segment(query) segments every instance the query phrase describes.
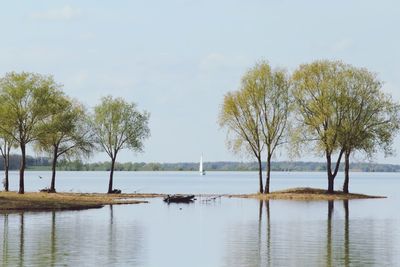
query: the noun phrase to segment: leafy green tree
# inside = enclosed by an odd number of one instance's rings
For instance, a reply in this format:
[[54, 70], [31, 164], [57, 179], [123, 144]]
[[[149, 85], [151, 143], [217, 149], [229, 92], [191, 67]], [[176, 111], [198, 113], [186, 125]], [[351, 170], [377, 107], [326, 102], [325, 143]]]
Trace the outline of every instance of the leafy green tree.
[[242, 90], [244, 90], [249, 98], [253, 109], [261, 113], [259, 118], [260, 122], [261, 132], [263, 137], [262, 141], [264, 142], [267, 155], [266, 168], [266, 180], [264, 193], [270, 193], [271, 161], [273, 154], [278, 146], [286, 142], [284, 138], [286, 132], [290, 109], [290, 101], [289, 88], [290, 90], [289, 78], [285, 71], [281, 70], [272, 70], [269, 64], [265, 61], [261, 61], [248, 71], [244, 77]]
[[68, 158], [84, 156], [89, 156], [94, 148], [91, 131], [83, 105], [59, 92], [59, 93], [51, 107], [51, 114], [41, 125], [40, 134], [35, 145], [38, 150], [49, 154], [52, 159], [52, 175], [51, 179], [50, 192], [56, 192], [55, 185], [57, 164], [59, 157]]
[[[292, 77], [293, 85], [293, 95], [297, 110], [296, 113], [299, 124], [297, 131], [294, 132], [294, 136], [299, 140], [303, 142], [312, 141], [315, 145], [316, 151], [325, 154], [326, 160], [328, 183], [328, 193], [334, 193], [334, 180], [338, 172], [341, 159], [345, 150], [340, 146], [340, 128], [345, 115], [344, 100], [346, 84], [343, 76], [346, 65], [338, 61], [330, 61], [324, 60], [302, 65], [295, 71]], [[339, 155], [334, 167], [332, 165], [332, 157], [336, 151]]]
[[150, 130], [148, 126], [149, 116], [148, 112], [139, 112], [137, 109], [135, 104], [127, 102], [121, 98], [114, 98], [110, 96], [102, 98], [101, 103], [95, 107], [92, 123], [96, 143], [106, 152], [111, 159], [111, 164], [108, 193], [113, 193], [113, 176], [116, 158], [119, 151], [126, 148], [138, 152], [142, 151], [144, 146], [143, 141], [150, 136]]
[[22, 72], [23, 73], [9, 72], [0, 81], [0, 103], [3, 103], [0, 107], [0, 130], [12, 137], [21, 150], [21, 159], [19, 179], [19, 193], [24, 194], [24, 173], [26, 166], [26, 145], [37, 139], [42, 122], [50, 115], [51, 106], [54, 101], [54, 97], [60, 86], [54, 80], [52, 76], [46, 76], [34, 73]]
[[380, 148], [387, 154], [391, 153], [391, 147], [395, 133], [399, 130], [400, 124], [399, 114], [400, 108], [398, 104], [393, 102], [390, 96], [382, 93], [382, 82], [372, 73], [365, 69], [347, 66], [344, 77], [346, 85], [345, 110], [341, 128], [340, 129], [340, 143], [345, 155], [345, 177], [343, 187], [343, 192], [349, 193], [349, 180], [350, 158], [351, 153], [357, 151], [361, 151], [371, 156]]
[[[260, 106], [255, 107], [251, 101], [252, 97], [249, 96], [250, 91], [241, 90], [234, 92], [229, 92], [225, 95], [219, 116], [219, 123], [220, 127], [225, 127], [228, 131], [228, 146], [235, 152], [244, 151], [249, 154], [254, 156], [257, 160], [258, 164], [259, 180], [259, 192], [262, 193], [264, 192], [262, 176], [262, 153], [264, 146], [262, 131], [260, 123], [261, 119], [261, 110]], [[242, 86], [246, 85], [245, 78], [242, 82]]]
[[[5, 118], [5, 114], [0, 114], [0, 123], [2, 126], [0, 129], [0, 153], [3, 158], [4, 166], [4, 177], [3, 181], [4, 191], [8, 192], [9, 190], [9, 178], [10, 158], [10, 153], [12, 148], [15, 147], [15, 141], [13, 137], [13, 134], [9, 134], [14, 132], [13, 124], [12, 126]], [[5, 111], [0, 108], [0, 112]], [[7, 131], [4, 131], [5, 128], [7, 128]]]

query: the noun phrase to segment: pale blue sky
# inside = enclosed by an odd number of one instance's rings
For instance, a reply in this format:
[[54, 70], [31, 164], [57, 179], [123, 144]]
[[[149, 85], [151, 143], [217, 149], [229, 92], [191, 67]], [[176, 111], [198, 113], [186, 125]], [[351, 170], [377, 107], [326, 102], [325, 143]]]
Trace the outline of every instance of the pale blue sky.
[[[226, 92], [237, 89], [242, 74], [259, 59], [268, 59], [273, 66], [293, 69], [299, 64], [318, 59], [339, 59], [351, 64], [368, 68], [378, 73], [380, 78], [385, 81], [385, 90], [393, 94], [395, 100], [400, 100], [400, 2], [387, 0], [379, 1], [353, 0], [325, 1], [317, 0], [291, 1], [287, 0], [211, 1], [207, 0], [133, 1], [3, 1], [0, 10], [0, 28], [2, 35], [0, 46], [0, 75], [10, 71], [30, 71], [54, 75], [56, 80], [64, 84], [66, 93], [77, 98], [90, 107], [94, 106], [102, 96], [110, 94], [136, 102], [141, 109], [145, 109], [151, 113], [151, 138], [146, 142], [145, 153], [138, 155], [123, 152], [119, 161], [155, 161], [162, 162], [197, 161], [202, 152], [206, 161], [229, 160], [243, 160], [227, 151], [225, 144], [225, 131], [219, 129], [217, 122], [219, 107]], [[384, 159], [379, 155], [376, 161], [383, 162], [400, 163], [399, 157]], [[94, 160], [108, 159], [105, 155], [97, 155]], [[396, 148], [400, 155], [400, 138], [396, 142]], [[284, 152], [275, 159], [285, 159]]]

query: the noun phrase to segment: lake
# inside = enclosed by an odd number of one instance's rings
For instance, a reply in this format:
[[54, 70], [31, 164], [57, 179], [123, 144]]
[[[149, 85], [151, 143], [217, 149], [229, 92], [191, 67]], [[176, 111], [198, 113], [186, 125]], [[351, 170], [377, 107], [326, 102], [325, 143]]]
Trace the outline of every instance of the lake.
[[[400, 195], [400, 173], [352, 173], [349, 189], [353, 192], [389, 196], [385, 199], [354, 200], [346, 201], [299, 201], [238, 199], [220, 198], [211, 200], [206, 197], [197, 199], [193, 204], [166, 204], [160, 199], [148, 199], [148, 204], [109, 206], [99, 209], [77, 211], [0, 214], [0, 257], [4, 266], [212, 266], [398, 266], [400, 261]], [[124, 192], [159, 193], [254, 193], [257, 189], [257, 174], [253, 172], [208, 172], [206, 176], [199, 176], [197, 172], [115, 172], [115, 186]], [[108, 172], [59, 172], [56, 185], [58, 191], [87, 192], [105, 192], [107, 188]], [[327, 181], [324, 173], [272, 172], [271, 190], [305, 186], [325, 188]], [[36, 191], [49, 185], [50, 172], [26, 172], [26, 191]], [[10, 190], [17, 190], [17, 172], [11, 172]], [[342, 175], [336, 179], [336, 189], [340, 189], [343, 179]]]

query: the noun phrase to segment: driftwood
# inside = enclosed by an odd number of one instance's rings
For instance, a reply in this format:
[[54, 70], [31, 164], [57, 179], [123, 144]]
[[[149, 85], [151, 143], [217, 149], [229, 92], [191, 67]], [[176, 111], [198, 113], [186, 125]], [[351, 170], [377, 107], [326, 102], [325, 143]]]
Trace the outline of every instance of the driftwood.
[[51, 189], [47, 187], [39, 190], [40, 192], [49, 193], [56, 193], [56, 190], [51, 190]]
[[194, 201], [195, 199], [195, 195], [168, 195], [164, 198], [164, 202], [171, 203], [189, 203]]
[[119, 189], [113, 189], [111, 192], [111, 194], [121, 194], [122, 191]]
[[207, 198], [202, 200], [202, 202], [206, 202], [207, 203], [213, 201], [214, 201], [221, 198], [221, 195], [217, 196], [215, 196]]

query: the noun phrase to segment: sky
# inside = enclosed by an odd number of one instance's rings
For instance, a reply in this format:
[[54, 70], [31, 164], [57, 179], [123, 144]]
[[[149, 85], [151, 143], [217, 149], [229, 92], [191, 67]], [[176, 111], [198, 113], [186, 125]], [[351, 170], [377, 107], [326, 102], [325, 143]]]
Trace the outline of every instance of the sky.
[[[359, 67], [365, 67], [374, 72], [385, 82], [384, 91], [391, 94], [397, 102], [400, 97], [400, 1], [344, 0], [332, 1], [310, 0], [297, 1], [281, 0], [228, 0], [110, 1], [95, 0], [75, 1], [40, 0], [36, 1], [3, 1], [0, 10], [0, 30], [2, 34], [0, 45], [0, 75], [13, 71], [27, 71], [53, 75], [56, 81], [64, 85], [64, 92], [85, 104], [90, 111], [105, 95], [112, 95], [137, 104], [139, 109], [150, 112], [151, 137], [146, 141], [144, 153], [136, 154], [125, 150], [117, 160], [122, 161], [167, 162], [189, 162], [198, 161], [202, 153], [205, 161], [240, 161], [250, 160], [247, 156], [234, 154], [226, 148], [226, 131], [219, 128], [217, 121], [224, 94], [238, 89], [242, 75], [259, 60], [268, 60], [272, 66], [293, 71], [298, 65], [320, 59], [340, 60]], [[374, 158], [375, 162], [400, 164], [400, 156], [386, 158], [379, 154]], [[324, 160], [305, 152], [298, 160]], [[275, 160], [288, 160], [286, 151], [282, 150], [276, 155]], [[108, 160], [105, 153], [97, 153], [91, 161]], [[396, 138], [395, 148], [400, 155], [400, 138]]]

